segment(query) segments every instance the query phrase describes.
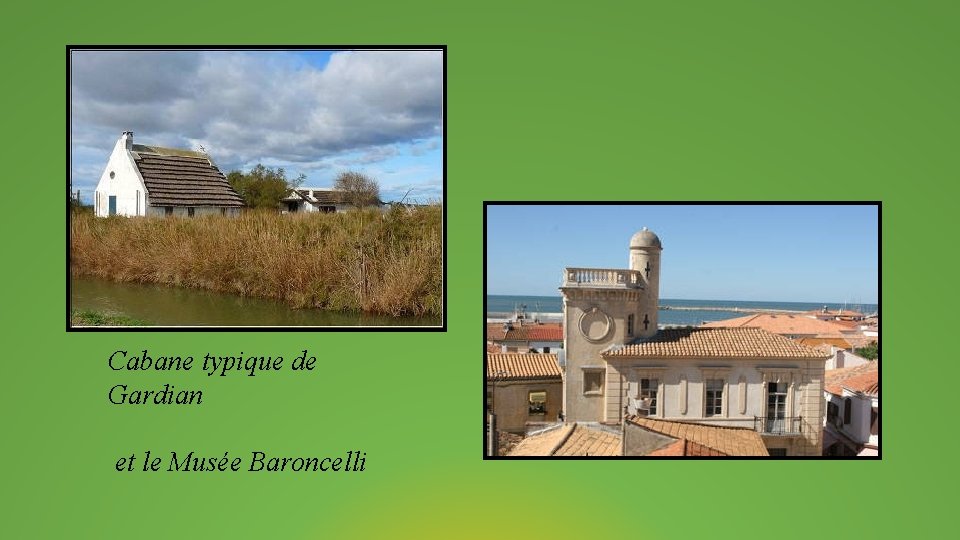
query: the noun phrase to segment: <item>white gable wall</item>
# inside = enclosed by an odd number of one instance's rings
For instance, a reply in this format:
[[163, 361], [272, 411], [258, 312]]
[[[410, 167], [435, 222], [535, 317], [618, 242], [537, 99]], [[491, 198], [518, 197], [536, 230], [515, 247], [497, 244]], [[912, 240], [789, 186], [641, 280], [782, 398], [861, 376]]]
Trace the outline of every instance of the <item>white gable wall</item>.
[[[127, 149], [126, 144], [129, 139], [125, 135], [118, 140], [98, 183], [94, 197], [95, 215], [101, 217], [109, 216], [109, 196], [116, 196], [116, 214], [124, 216], [146, 215], [146, 189], [134, 162], [133, 157]], [[115, 174], [112, 179], [111, 173]]]

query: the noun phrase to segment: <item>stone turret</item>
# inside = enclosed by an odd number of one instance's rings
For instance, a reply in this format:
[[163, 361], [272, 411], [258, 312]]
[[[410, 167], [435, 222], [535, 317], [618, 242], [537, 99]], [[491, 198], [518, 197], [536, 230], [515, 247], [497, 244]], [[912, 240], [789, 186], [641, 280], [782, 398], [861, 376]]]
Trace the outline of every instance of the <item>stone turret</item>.
[[660, 260], [662, 249], [661, 240], [652, 232], [645, 227], [631, 237], [630, 246], [630, 269], [640, 272], [639, 276], [643, 284], [644, 294], [636, 316], [636, 336], [641, 337], [651, 337], [657, 332], [659, 291]]
[[630, 243], [630, 267], [621, 269], [569, 267], [565, 269], [560, 289], [564, 300], [564, 349], [566, 357], [564, 384], [564, 407], [568, 421], [597, 421], [616, 423], [622, 418], [623, 396], [607, 394], [606, 362], [601, 358], [602, 351], [630, 343], [638, 339], [656, 335], [661, 244], [659, 238], [646, 228], [632, 236]]

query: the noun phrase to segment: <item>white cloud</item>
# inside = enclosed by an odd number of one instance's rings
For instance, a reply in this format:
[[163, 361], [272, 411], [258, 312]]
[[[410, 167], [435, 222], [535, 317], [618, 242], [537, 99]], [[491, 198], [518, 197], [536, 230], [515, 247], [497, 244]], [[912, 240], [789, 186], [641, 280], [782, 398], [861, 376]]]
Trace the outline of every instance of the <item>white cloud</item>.
[[[440, 147], [442, 94], [442, 57], [440, 51], [349, 51], [333, 53], [322, 71], [289, 52], [189, 51], [75, 51], [71, 58], [71, 123], [75, 162], [92, 159], [88, 152], [78, 156], [78, 148], [100, 148], [104, 160], [122, 130], [135, 131], [135, 141], [171, 146], [195, 148], [201, 143], [223, 169], [245, 168], [258, 162], [282, 164], [289, 170], [317, 171], [381, 163], [402, 155], [423, 156]], [[75, 163], [75, 172], [90, 172]]]

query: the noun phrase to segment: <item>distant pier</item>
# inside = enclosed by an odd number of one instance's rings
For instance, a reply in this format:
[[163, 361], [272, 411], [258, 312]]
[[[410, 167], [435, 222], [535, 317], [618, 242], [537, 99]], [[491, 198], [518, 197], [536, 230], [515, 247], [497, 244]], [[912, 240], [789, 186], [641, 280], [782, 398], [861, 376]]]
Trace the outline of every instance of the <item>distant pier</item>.
[[706, 311], [729, 312], [734, 312], [751, 314], [755, 313], [774, 314], [802, 314], [806, 312], [799, 310], [793, 310], [762, 308], [723, 307], [711, 306], [706, 307], [684, 306], [670, 306], [660, 305], [658, 310], [673, 311]]
[[[659, 305], [659, 311], [695, 311], [718, 312], [753, 314], [778, 314], [791, 315], [808, 313], [800, 310], [775, 309], [769, 308], [728, 307], [708, 306], [697, 307], [693, 306], [679, 306]], [[532, 312], [523, 314], [523, 319], [535, 322], [561, 322], [564, 314], [557, 312]], [[517, 312], [487, 312], [487, 322], [503, 322], [517, 320]]]

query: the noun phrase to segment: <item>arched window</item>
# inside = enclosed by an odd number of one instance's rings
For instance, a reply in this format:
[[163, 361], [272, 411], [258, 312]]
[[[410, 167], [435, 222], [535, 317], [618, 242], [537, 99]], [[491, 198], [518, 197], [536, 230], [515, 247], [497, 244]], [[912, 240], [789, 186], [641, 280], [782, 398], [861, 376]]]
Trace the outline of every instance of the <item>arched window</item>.
[[848, 397], [844, 401], [844, 413], [843, 411], [844, 424], [851, 424], [852, 404], [852, 399]]

